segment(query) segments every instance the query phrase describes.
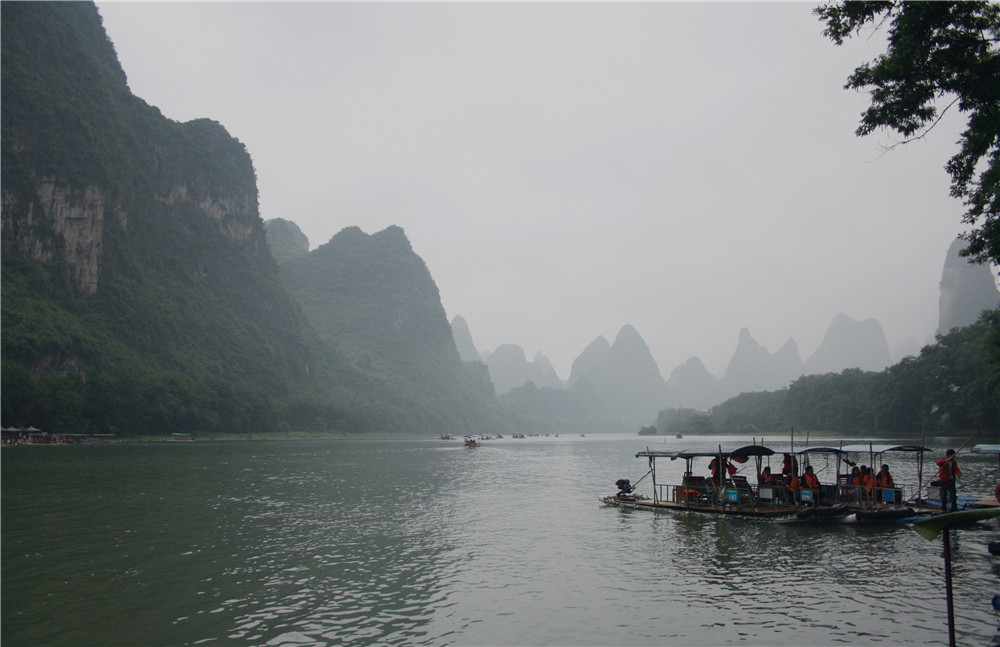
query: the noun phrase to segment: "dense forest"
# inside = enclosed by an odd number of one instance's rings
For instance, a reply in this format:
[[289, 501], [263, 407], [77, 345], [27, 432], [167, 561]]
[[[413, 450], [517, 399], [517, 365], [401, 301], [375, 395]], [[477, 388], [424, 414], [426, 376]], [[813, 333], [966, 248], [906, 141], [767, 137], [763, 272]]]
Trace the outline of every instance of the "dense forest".
[[869, 372], [853, 369], [827, 374], [802, 376], [780, 391], [741, 394], [706, 411], [676, 408], [661, 411], [654, 426], [642, 428], [640, 434], [666, 434], [735, 433], [761, 436], [787, 432], [789, 427], [870, 436], [912, 436], [924, 433], [977, 433], [983, 435], [1000, 434], [1000, 309], [983, 312], [976, 324], [937, 336], [935, 344], [925, 346], [917, 357], [909, 357], [881, 372]]
[[[266, 433], [286, 430], [352, 433], [402, 433], [453, 432], [482, 420], [475, 402], [458, 418], [429, 400], [419, 407], [399, 385], [392, 370], [361, 365], [321, 339], [286, 286], [268, 246], [259, 211], [255, 172], [248, 150], [219, 124], [206, 118], [179, 124], [132, 94], [95, 4], [4, 2], [2, 8], [2, 318], [2, 424], [64, 432], [162, 435], [172, 433]], [[378, 275], [367, 274], [357, 288], [371, 294]]]

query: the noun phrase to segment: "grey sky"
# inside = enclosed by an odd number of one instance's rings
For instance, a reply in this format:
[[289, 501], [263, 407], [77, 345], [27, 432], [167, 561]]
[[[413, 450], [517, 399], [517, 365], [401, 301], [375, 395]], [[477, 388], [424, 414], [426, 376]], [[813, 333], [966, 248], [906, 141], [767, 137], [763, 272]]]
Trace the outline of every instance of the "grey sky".
[[175, 120], [215, 118], [248, 147], [257, 172], [262, 217], [295, 220], [316, 247], [350, 224], [372, 234], [392, 224], [402, 226], [437, 283], [448, 317], [464, 316], [481, 352], [509, 342], [548, 356], [564, 380], [575, 357], [599, 334], [612, 341], [622, 325], [631, 323], [647, 341], [665, 377], [692, 354], [701, 357], [711, 372], [722, 375], [743, 326], [772, 353], [793, 337], [804, 360], [816, 349], [835, 313], [880, 320], [892, 350], [907, 337], [925, 342], [936, 328], [940, 273], [949, 243], [963, 228], [961, 203], [948, 197], [948, 178], [943, 168], [963, 123], [956, 113], [925, 139], [884, 154], [895, 138], [887, 132], [860, 139], [853, 134], [868, 97], [842, 88], [851, 70], [884, 49], [881, 36], [862, 36], [839, 48], [823, 37], [811, 3], [659, 4], [100, 3], [99, 7], [133, 92]]

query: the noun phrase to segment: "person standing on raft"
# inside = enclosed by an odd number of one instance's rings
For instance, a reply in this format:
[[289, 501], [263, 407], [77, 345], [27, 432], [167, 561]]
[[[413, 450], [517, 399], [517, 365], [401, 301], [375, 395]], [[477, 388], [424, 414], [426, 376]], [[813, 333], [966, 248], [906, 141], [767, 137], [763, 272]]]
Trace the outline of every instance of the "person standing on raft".
[[949, 512], [949, 498], [950, 500], [950, 511], [953, 512], [957, 511], [957, 505], [956, 482], [957, 478], [961, 476], [961, 471], [954, 457], [956, 453], [954, 449], [949, 448], [946, 452], [945, 456], [938, 459], [936, 463], [939, 467], [938, 479], [940, 484], [940, 496], [942, 511]]

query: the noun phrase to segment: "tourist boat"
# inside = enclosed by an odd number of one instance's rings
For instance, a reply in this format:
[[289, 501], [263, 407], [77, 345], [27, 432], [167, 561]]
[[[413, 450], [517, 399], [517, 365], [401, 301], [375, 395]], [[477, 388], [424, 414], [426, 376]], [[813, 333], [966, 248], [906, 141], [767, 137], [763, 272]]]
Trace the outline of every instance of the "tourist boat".
[[466, 436], [464, 439], [464, 446], [468, 448], [473, 448], [478, 447], [478, 442], [475, 436]]
[[[825, 465], [815, 471], [821, 480], [832, 480], [833, 482], [820, 485], [818, 492], [822, 503], [829, 505], [847, 506], [849, 512], [843, 520], [850, 523], [889, 521], [911, 522], [915, 519], [941, 511], [921, 497], [923, 478], [923, 454], [929, 449], [915, 445], [873, 444], [869, 443], [851, 445], [806, 447], [793, 452], [789, 447], [775, 449], [776, 453], [796, 456], [802, 470], [824, 458]], [[879, 469], [886, 462], [895, 462], [886, 457], [888, 452], [912, 455], [916, 460], [917, 483], [894, 483], [891, 487], [865, 486], [852, 484], [852, 471], [856, 469], [860, 472], [871, 464], [873, 481]]]
[[[773, 448], [754, 443], [728, 452], [723, 450], [699, 452], [646, 450], [635, 455], [647, 458], [650, 466], [646, 476], [652, 476], [653, 498], [635, 494], [635, 485], [624, 479], [617, 481], [618, 493], [601, 497], [602, 501], [610, 505], [639, 509], [713, 513], [791, 521], [832, 520], [859, 523], [894, 521], [907, 523], [941, 511], [921, 497], [923, 478], [923, 455], [928, 449], [915, 445], [879, 445], [869, 443], [834, 447], [830, 446]], [[851, 468], [866, 455], [873, 468], [883, 463], [888, 453], [913, 455], [917, 460], [917, 484], [894, 483], [892, 487], [867, 487], [850, 484]], [[782, 464], [799, 475], [814, 465], [821, 482], [818, 488], [789, 488], [783, 482], [771, 485], [763, 484], [763, 460], [772, 456], [782, 456]], [[692, 465], [699, 460], [717, 460], [722, 465], [736, 463], [746, 466], [729, 474], [722, 486], [712, 477], [695, 475]], [[685, 468], [680, 484], [666, 484], [656, 481], [656, 459], [685, 460]], [[736, 473], [754, 467], [751, 477]]]
[[[775, 455], [775, 450], [759, 444], [752, 444], [728, 451], [680, 451], [648, 450], [638, 452], [635, 457], [648, 459], [649, 471], [640, 480], [651, 475], [653, 498], [637, 494], [634, 485], [627, 479], [617, 480], [618, 492], [600, 497], [605, 504], [625, 508], [669, 512], [689, 512], [786, 521], [825, 520], [840, 519], [850, 513], [850, 509], [832, 499], [823, 503], [817, 491], [806, 488], [789, 489], [784, 484], [758, 485], [761, 481], [763, 458]], [[724, 479], [696, 475], [692, 469], [696, 462], [716, 461], [716, 465], [725, 466], [750, 463], [754, 470], [753, 482], [748, 476], [739, 474], [737, 469], [719, 469]], [[679, 483], [662, 483], [657, 480], [657, 459], [685, 460], [684, 472]]]
[[[909, 522], [941, 512], [922, 496], [925, 485], [923, 465], [924, 454], [931, 450], [918, 445], [875, 444], [869, 443], [845, 445], [840, 448], [844, 455], [844, 463], [852, 469], [866, 457], [871, 469], [876, 476], [881, 467], [894, 462], [897, 456], [916, 461], [917, 483], [895, 483], [890, 487], [867, 487], [849, 484], [850, 474], [838, 474], [838, 487], [840, 499], [851, 507], [852, 513], [846, 518], [847, 522], [875, 522], [884, 521]], [[890, 453], [895, 458], [889, 459]], [[931, 472], [936, 473], [936, 468]]]

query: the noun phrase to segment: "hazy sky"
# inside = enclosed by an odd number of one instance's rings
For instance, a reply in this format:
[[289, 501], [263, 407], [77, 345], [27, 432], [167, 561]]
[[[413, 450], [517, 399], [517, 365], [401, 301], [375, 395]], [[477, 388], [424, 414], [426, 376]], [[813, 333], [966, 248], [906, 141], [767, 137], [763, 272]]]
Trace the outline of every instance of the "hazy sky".
[[921, 141], [885, 152], [894, 134], [853, 135], [868, 96], [842, 89], [849, 72], [884, 49], [882, 36], [865, 34], [838, 48], [824, 37], [812, 3], [648, 4], [100, 3], [99, 9], [134, 93], [179, 122], [205, 117], [219, 121], [249, 149], [257, 173], [262, 217], [294, 220], [316, 248], [348, 225], [371, 233], [399, 224], [431, 271], [448, 317], [463, 315], [481, 352], [509, 342], [546, 355], [565, 380], [573, 360], [599, 334], [613, 341], [621, 325], [632, 324], [648, 343], [664, 377], [693, 354], [722, 376], [743, 326], [772, 353], [793, 337], [804, 360], [815, 351], [835, 314], [881, 321], [892, 353], [906, 337], [925, 342], [936, 329], [939, 282], [947, 248], [962, 228], [962, 204], [948, 197], [949, 181], [943, 168], [964, 122], [957, 113]]

